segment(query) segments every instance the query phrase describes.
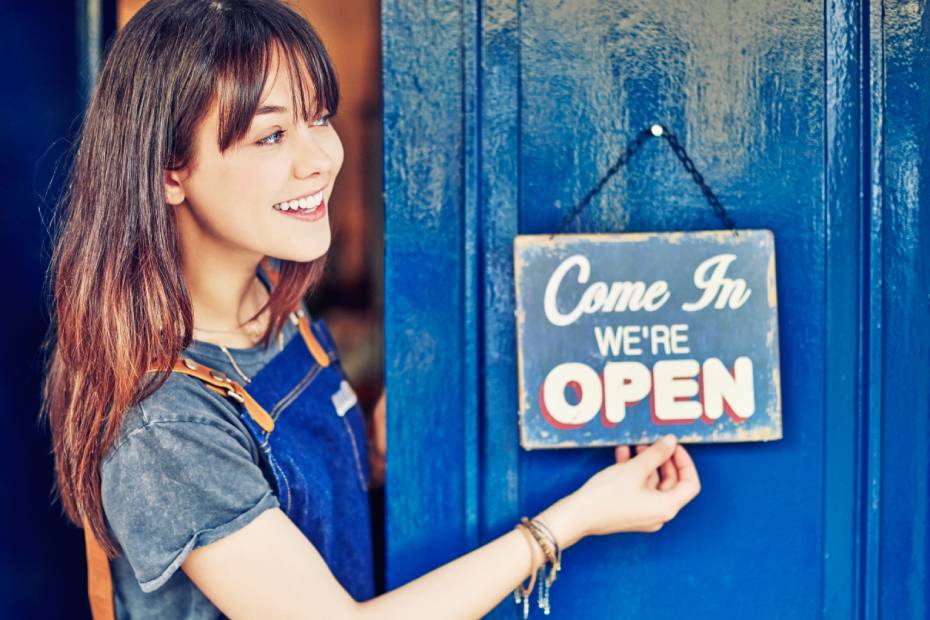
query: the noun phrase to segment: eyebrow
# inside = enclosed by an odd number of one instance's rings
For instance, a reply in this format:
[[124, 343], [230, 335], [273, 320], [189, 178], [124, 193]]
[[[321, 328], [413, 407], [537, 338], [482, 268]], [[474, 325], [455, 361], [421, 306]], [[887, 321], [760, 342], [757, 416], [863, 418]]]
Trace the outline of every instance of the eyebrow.
[[267, 114], [274, 114], [286, 112], [288, 111], [286, 107], [274, 105], [266, 105], [259, 108], [256, 112], [254, 116], [257, 116]]

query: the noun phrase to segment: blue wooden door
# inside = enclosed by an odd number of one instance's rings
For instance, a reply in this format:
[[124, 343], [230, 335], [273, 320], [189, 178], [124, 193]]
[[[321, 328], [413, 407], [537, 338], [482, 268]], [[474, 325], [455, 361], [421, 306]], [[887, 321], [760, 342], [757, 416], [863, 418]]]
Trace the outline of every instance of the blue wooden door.
[[[692, 448], [703, 482], [702, 494], [657, 535], [631, 534], [585, 540], [565, 554], [565, 569], [551, 594], [555, 618], [930, 618], [928, 597], [930, 437], [930, 160], [930, 13], [924, 3], [841, 0], [820, 3], [780, 0], [736, 1], [384, 0], [383, 10], [386, 249], [386, 340], [390, 446], [387, 489], [388, 584], [393, 588], [510, 529], [522, 514], [534, 514], [610, 462], [610, 449], [523, 451], [518, 439], [512, 241], [516, 234], [554, 232], [567, 210], [594, 184], [637, 131], [659, 121], [678, 135], [738, 226], [774, 230], [777, 258], [784, 439], [770, 443], [700, 445]], [[665, 144], [653, 140], [602, 192], [572, 229], [588, 232], [702, 230], [720, 224]], [[517, 609], [508, 599], [491, 616], [517, 618]]]

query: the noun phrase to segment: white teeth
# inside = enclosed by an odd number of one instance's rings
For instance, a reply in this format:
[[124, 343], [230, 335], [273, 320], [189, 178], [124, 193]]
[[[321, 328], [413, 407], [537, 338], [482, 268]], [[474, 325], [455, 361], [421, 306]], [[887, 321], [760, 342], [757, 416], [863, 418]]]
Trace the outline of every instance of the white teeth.
[[311, 212], [316, 210], [323, 201], [323, 193], [320, 191], [313, 195], [296, 199], [281, 202], [273, 205], [276, 210], [287, 212], [287, 211], [300, 209], [307, 210]]

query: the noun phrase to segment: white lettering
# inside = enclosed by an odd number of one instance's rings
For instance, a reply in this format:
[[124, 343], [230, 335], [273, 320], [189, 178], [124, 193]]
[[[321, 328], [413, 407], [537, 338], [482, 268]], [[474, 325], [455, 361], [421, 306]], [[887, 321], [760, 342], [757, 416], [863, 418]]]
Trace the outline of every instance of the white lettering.
[[637, 403], [648, 395], [651, 388], [651, 376], [647, 367], [639, 362], [608, 362], [604, 368], [604, 412], [607, 422], [614, 424], [618, 423], [625, 418], [627, 405]]
[[700, 366], [696, 360], [689, 359], [685, 360], [663, 360], [656, 363], [653, 368], [653, 414], [658, 421], [671, 422], [694, 421], [702, 415], [702, 406], [700, 402], [695, 400], [689, 400], [698, 394], [699, 384], [694, 378], [699, 374]]
[[602, 328], [596, 325], [594, 329], [595, 336], [601, 357], [618, 357], [619, 355], [623, 331], [622, 327], [614, 328], [610, 326]]
[[638, 326], [626, 326], [624, 329], [623, 346], [625, 355], [642, 355], [642, 349], [635, 346], [641, 342], [641, 338], [639, 334], [641, 328]]
[[688, 328], [688, 324], [675, 324], [671, 326], [672, 352], [675, 354], [685, 354], [690, 353], [690, 348], [685, 344], [688, 339], [687, 333]]
[[654, 356], [658, 354], [658, 349], [660, 344], [663, 346], [664, 354], [668, 355], [671, 349], [671, 345], [669, 340], [670, 332], [668, 326], [659, 324], [651, 326], [651, 352]]
[[[714, 308], [723, 310], [728, 304], [731, 309], [738, 309], [747, 301], [751, 293], [751, 289], [747, 288], [745, 280], [741, 279], [732, 280], [726, 277], [727, 268], [737, 257], [733, 254], [721, 254], [710, 258], [701, 263], [695, 271], [693, 279], [695, 286], [703, 291], [702, 297], [696, 302], [683, 304], [682, 309], [688, 312], [698, 311], [706, 307], [715, 300]], [[707, 274], [712, 268], [713, 272], [708, 276]]]
[[547, 284], [544, 295], [544, 310], [547, 318], [554, 326], [566, 326], [575, 322], [581, 316], [582, 310], [578, 305], [568, 315], [564, 315], [559, 312], [557, 302], [558, 290], [562, 280], [570, 269], [577, 266], [579, 269], [578, 282], [582, 284], [586, 283], [590, 275], [590, 264], [584, 255], [575, 255], [564, 260], [553, 272]]
[[567, 326], [572, 324], [585, 314], [633, 311], [644, 310], [650, 312], [657, 310], [670, 298], [667, 281], [658, 280], [647, 286], [643, 281], [617, 281], [609, 284], [600, 281], [592, 283], [583, 293], [571, 311], [565, 314], [558, 309], [559, 289], [568, 272], [575, 267], [579, 269], [577, 280], [578, 284], [586, 284], [590, 276], [591, 268], [588, 258], [578, 253], [563, 260], [551, 275], [544, 292], [544, 311], [548, 320], [555, 326]]
[[[628, 409], [650, 396], [653, 422], [694, 424], [703, 414], [703, 421], [709, 424], [721, 419], [725, 411], [733, 422], [743, 422], [755, 414], [755, 401], [752, 360], [745, 355], [735, 360], [732, 373], [719, 358], [710, 358], [701, 363], [694, 359], [660, 360], [650, 369], [642, 362], [624, 361], [605, 362], [602, 375], [585, 363], [562, 363], [547, 374], [540, 392], [540, 406], [545, 419], [555, 427], [569, 429], [582, 427], [597, 417], [603, 406], [602, 424], [609, 427], [624, 421]], [[566, 390], [574, 390], [576, 399], [566, 398]]]
[[[590, 367], [581, 363], [563, 363], [555, 367], [547, 374], [543, 386], [542, 403], [545, 414], [558, 424], [575, 427], [585, 424], [598, 415], [602, 404], [602, 391], [600, 375]], [[579, 398], [576, 404], [569, 403], [565, 396], [565, 388], [574, 382], [580, 390]]]
[[755, 411], [755, 407], [752, 360], [748, 357], [744, 356], [735, 359], [734, 372], [732, 375], [720, 359], [712, 358], [705, 360], [702, 366], [704, 413], [707, 418], [714, 420], [719, 419], [725, 409], [739, 421], [745, 420], [752, 416]]

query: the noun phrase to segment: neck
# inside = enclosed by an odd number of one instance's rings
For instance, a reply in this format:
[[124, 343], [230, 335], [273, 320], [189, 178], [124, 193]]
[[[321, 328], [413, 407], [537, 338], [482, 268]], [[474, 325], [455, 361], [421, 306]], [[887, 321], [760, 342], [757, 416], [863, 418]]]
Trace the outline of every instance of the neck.
[[[209, 243], [198, 243], [193, 247], [182, 242], [182, 259], [185, 282], [191, 299], [194, 327], [209, 330], [235, 330], [251, 319], [267, 300], [268, 293], [256, 276], [257, 267], [263, 256], [232, 251], [228, 248], [218, 248]], [[246, 334], [196, 332], [195, 337], [199, 340], [232, 347], [253, 346]]]
[[210, 330], [235, 330], [250, 320], [266, 301], [268, 294], [256, 277], [257, 262], [243, 269], [232, 269], [230, 265], [225, 264], [215, 270], [205, 270], [199, 267], [191, 272], [185, 269], [185, 278], [190, 293], [195, 326]]

